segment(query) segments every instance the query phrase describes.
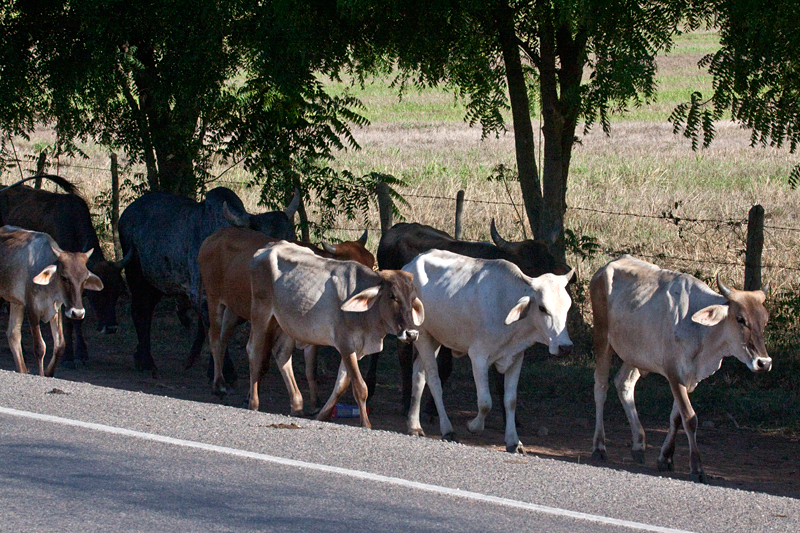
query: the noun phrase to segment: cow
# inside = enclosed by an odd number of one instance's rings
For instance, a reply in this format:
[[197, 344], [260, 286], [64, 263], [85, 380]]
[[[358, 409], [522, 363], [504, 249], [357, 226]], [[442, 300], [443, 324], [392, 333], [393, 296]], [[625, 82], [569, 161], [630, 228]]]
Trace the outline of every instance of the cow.
[[[227, 227], [218, 230], [206, 238], [199, 250], [198, 259], [201, 278], [208, 305], [210, 324], [208, 334], [214, 365], [212, 389], [216, 394], [223, 395], [227, 390], [222, 373], [223, 356], [231, 336], [237, 325], [250, 319], [251, 301], [250, 262], [255, 252], [278, 239], [270, 238], [259, 232], [245, 228]], [[356, 260], [372, 270], [375, 263], [374, 256], [364, 247], [368, 234], [366, 230], [359, 240], [345, 242], [335, 245], [323, 242], [321, 248], [305, 243], [297, 243], [308, 248], [321, 257], [342, 260]], [[281, 371], [291, 399], [291, 415], [302, 415], [303, 401], [296, 383], [290, 361]], [[316, 347], [305, 347], [305, 365], [312, 407], [317, 406]], [[278, 344], [282, 346], [284, 341], [279, 340]]]
[[764, 329], [768, 319], [768, 312], [763, 305], [769, 290], [743, 291], [727, 288], [717, 275], [718, 294], [701, 281], [687, 274], [661, 269], [656, 265], [625, 255], [598, 269], [589, 284], [594, 320], [594, 349], [597, 360], [595, 374], [596, 427], [593, 444], [593, 459], [606, 460], [603, 414], [611, 357], [615, 352], [623, 362], [615, 379], [618, 395], [625, 409], [632, 431], [632, 455], [637, 462], [644, 463], [645, 435], [634, 404], [634, 388], [639, 378], [653, 371], [668, 379], [674, 399], [669, 430], [661, 449], [657, 464], [659, 471], [672, 470], [676, 435], [681, 423], [689, 440], [691, 478], [699, 482], [706, 481], [696, 440], [697, 418], [688, 396], [701, 381], [719, 369], [723, 358], [732, 354], [754, 372], [770, 371], [772, 363], [764, 345]]
[[264, 358], [270, 354], [278, 328], [294, 340], [309, 345], [334, 347], [342, 356], [334, 392], [317, 416], [319, 420], [329, 420], [336, 402], [352, 380], [353, 394], [359, 407], [361, 426], [370, 428], [366, 405], [367, 389], [358, 367], [358, 360], [366, 354], [380, 352], [385, 334], [397, 335], [401, 341], [410, 342], [417, 338], [419, 325], [423, 323], [425, 316], [424, 307], [417, 296], [410, 273], [393, 270], [375, 271], [353, 261], [340, 261], [322, 258], [307, 249], [288, 242], [277, 242], [257, 251], [251, 261], [251, 331], [247, 346], [250, 365], [250, 409], [257, 411], [259, 406], [258, 385], [264, 369]]
[[[493, 218], [490, 225], [490, 233], [494, 243], [464, 241], [456, 240], [446, 233], [430, 226], [416, 223], [398, 223], [388, 230], [381, 238], [377, 252], [378, 265], [382, 269], [401, 269], [418, 255], [432, 249], [444, 250], [479, 259], [504, 259], [517, 265], [526, 276], [537, 277], [546, 273], [565, 274], [571, 270], [569, 266], [557, 260], [549, 247], [557, 234], [555, 230], [546, 240], [526, 240], [519, 242], [508, 242], [499, 235]], [[400, 346], [398, 350], [401, 372], [403, 414], [407, 413], [411, 400], [411, 383], [413, 356], [410, 346]], [[443, 347], [439, 354], [438, 361], [442, 383], [446, 381], [452, 370], [452, 356], [447, 348]], [[373, 392], [376, 379], [378, 355], [373, 355], [367, 375], [368, 388]], [[499, 375], [495, 373], [495, 382], [499, 385]]]
[[[157, 377], [157, 368], [151, 353], [150, 330], [153, 312], [156, 305], [164, 295], [174, 295], [188, 301], [198, 316], [198, 330], [185, 366], [190, 367], [199, 355], [205, 338], [205, 333], [199, 269], [197, 258], [201, 243], [217, 229], [228, 226], [246, 227], [277, 238], [295, 239], [292, 219], [299, 204], [298, 192], [284, 211], [271, 212], [255, 215], [247, 213], [239, 197], [228, 188], [218, 187], [208, 192], [204, 201], [200, 202], [181, 196], [157, 192], [148, 193], [135, 200], [125, 210], [119, 219], [119, 233], [123, 254], [133, 254], [125, 269], [127, 281], [131, 294], [131, 312], [138, 339], [134, 360], [137, 369], [150, 371]], [[229, 379], [233, 379], [233, 368], [228, 359], [230, 372]]]
[[[74, 185], [63, 177], [52, 175], [43, 175], [22, 180], [0, 191], [0, 225], [11, 225], [49, 234], [63, 251], [82, 252], [90, 249], [94, 250], [86, 265], [103, 282], [104, 290], [88, 292], [87, 297], [97, 319], [97, 331], [106, 334], [115, 333], [117, 329], [116, 305], [120, 296], [127, 291], [121, 274], [126, 258], [119, 262], [107, 261], [94, 228], [88, 206]], [[67, 319], [63, 324], [65, 339], [64, 361], [80, 361], [84, 363], [88, 360], [88, 353], [82, 329], [82, 320]], [[29, 187], [21, 184], [32, 179], [44, 179], [54, 183], [63, 189], [66, 193], [57, 193]]]
[[[63, 251], [52, 237], [46, 234], [6, 225], [0, 228], [0, 297], [9, 302], [10, 306], [7, 334], [9, 345], [19, 373], [28, 373], [21, 347], [21, 330], [23, 318], [27, 317], [30, 327], [40, 375], [52, 377], [65, 348], [60, 310], [62, 305], [66, 307], [66, 318], [80, 320], [85, 316], [82, 298], [83, 290], [99, 291], [103, 289], [103, 282], [88, 270], [87, 262], [94, 250], [74, 253]], [[53, 341], [53, 353], [45, 372], [44, 359], [46, 347], [40, 331], [40, 322], [50, 322]]]
[[413, 435], [424, 435], [419, 418], [422, 391], [427, 381], [438, 410], [442, 440], [454, 440], [453, 427], [445, 411], [436, 361], [436, 353], [442, 345], [450, 348], [455, 356], [468, 355], [471, 361], [478, 399], [478, 414], [467, 426], [472, 433], [484, 430], [484, 422], [492, 404], [488, 381], [489, 366], [494, 365], [500, 373], [505, 374], [504, 403], [506, 416], [505, 441], [507, 451], [525, 453], [518, 437], [515, 421], [517, 387], [525, 349], [537, 342], [547, 345], [551, 354], [569, 354], [573, 346], [566, 329], [567, 313], [572, 301], [565, 288], [573, 275], [572, 270], [563, 275], [545, 274], [535, 278], [525, 275], [515, 264], [502, 259], [490, 260], [476, 259], [442, 250], [432, 250], [417, 257], [402, 269], [413, 275], [413, 283], [427, 314], [414, 345], [419, 354], [415, 362], [411, 406], [408, 416], [408, 432]]

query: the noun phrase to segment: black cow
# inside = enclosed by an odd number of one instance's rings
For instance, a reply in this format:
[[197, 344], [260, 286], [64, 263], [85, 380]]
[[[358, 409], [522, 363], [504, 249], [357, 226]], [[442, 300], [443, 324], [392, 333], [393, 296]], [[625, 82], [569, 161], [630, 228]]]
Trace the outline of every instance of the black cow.
[[[229, 226], [246, 227], [280, 239], [295, 240], [292, 218], [299, 204], [299, 193], [285, 210], [254, 215], [247, 213], [239, 197], [228, 188], [218, 187], [208, 192], [204, 201], [196, 202], [186, 197], [163, 193], [148, 193], [137, 199], [125, 209], [119, 220], [120, 241], [125, 254], [134, 253], [125, 270], [131, 294], [131, 312], [138, 339], [135, 355], [136, 369], [151, 370], [156, 377], [157, 369], [151, 353], [150, 332], [153, 311], [163, 295], [176, 295], [189, 302], [199, 318], [197, 333], [186, 366], [191, 366], [199, 355], [205, 338], [203, 303], [198, 257], [200, 246], [207, 237], [219, 228]], [[228, 380], [233, 378], [231, 364], [229, 358], [226, 362]]]
[[[54, 239], [60, 248], [68, 252], [83, 252], [94, 249], [87, 263], [88, 269], [100, 278], [104, 287], [103, 291], [86, 293], [88, 300], [97, 318], [97, 330], [103, 333], [115, 333], [117, 329], [116, 302], [126, 289], [121, 273], [124, 262], [109, 262], [105, 258], [92, 222], [89, 209], [84, 199], [79, 196], [77, 188], [65, 178], [52, 175], [45, 175], [25, 179], [0, 191], [0, 225], [11, 225], [48, 234]], [[82, 320], [67, 319], [64, 323], [65, 346], [64, 361], [74, 361], [76, 354], [79, 361], [85, 362], [89, 357], [82, 330]], [[57, 193], [28, 187], [21, 182], [42, 178], [57, 184], [66, 193]]]
[[[545, 273], [566, 274], [571, 270], [569, 266], [557, 260], [550, 250], [552, 239], [544, 240], [526, 240], [519, 242], [510, 242], [503, 239], [496, 230], [494, 220], [491, 220], [490, 231], [494, 244], [486, 242], [459, 241], [442, 231], [426, 225], [415, 223], [398, 223], [388, 230], [381, 238], [377, 252], [378, 265], [382, 269], [401, 269], [421, 253], [434, 249], [444, 250], [478, 259], [505, 259], [519, 266], [524, 274], [531, 277], [537, 277]], [[412, 384], [413, 354], [411, 345], [398, 345], [398, 354], [400, 361], [403, 392], [403, 414], [407, 413], [410, 405]], [[452, 372], [452, 354], [449, 348], [442, 346], [438, 356], [439, 375], [443, 384]], [[379, 354], [373, 354], [366, 379], [370, 394], [374, 392]]]

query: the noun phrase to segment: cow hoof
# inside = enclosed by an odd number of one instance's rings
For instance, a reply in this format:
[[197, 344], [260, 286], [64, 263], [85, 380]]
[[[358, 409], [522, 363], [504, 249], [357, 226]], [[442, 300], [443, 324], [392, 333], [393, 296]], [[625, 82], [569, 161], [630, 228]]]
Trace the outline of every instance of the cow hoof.
[[639, 464], [644, 464], [645, 460], [645, 454], [644, 450], [632, 450], [632, 452], [631, 452], [634, 462], [635, 462]]
[[449, 442], [458, 443], [458, 441], [456, 437], [454, 432], [450, 432], [442, 436], [441, 440], [444, 441]]
[[593, 460], [603, 461], [607, 461], [606, 451], [605, 450], [597, 449], [592, 452], [592, 456], [591, 456]]
[[709, 482], [704, 472], [700, 471], [702, 472], [696, 473], [691, 473], [690, 476], [691, 480], [697, 483], [705, 484]]
[[409, 430], [408, 434], [412, 436], [420, 437], [424, 437], [425, 436], [424, 432], [422, 428], [417, 428]]
[[523, 445], [521, 442], [519, 442], [513, 445], [507, 445], [506, 447], [506, 451], [510, 453], [517, 453], [522, 455], [526, 455]]
[[657, 468], [659, 472], [673, 471], [674, 469], [673, 463], [671, 459], [665, 459], [659, 458], [657, 462]]

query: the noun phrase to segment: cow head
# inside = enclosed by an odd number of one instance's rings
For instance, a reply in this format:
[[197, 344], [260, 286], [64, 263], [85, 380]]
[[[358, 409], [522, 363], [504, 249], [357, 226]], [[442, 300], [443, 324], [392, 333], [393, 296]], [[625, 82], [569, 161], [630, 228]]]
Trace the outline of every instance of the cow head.
[[377, 271], [381, 278], [380, 284], [369, 288], [353, 296], [343, 303], [341, 307], [342, 311], [363, 312], [377, 304], [382, 322], [387, 326], [388, 332], [395, 335], [403, 342], [414, 342], [418, 337], [419, 333], [417, 328], [424, 322], [424, 306], [417, 296], [416, 289], [413, 284], [413, 275], [406, 272], [394, 270]]
[[567, 314], [571, 304], [571, 299], [565, 288], [574, 274], [574, 270], [570, 270], [566, 275], [546, 274], [529, 280], [532, 291], [530, 295], [523, 296], [509, 312], [505, 320], [506, 326], [521, 320], [531, 321], [538, 337], [536, 341], [548, 346], [551, 354], [567, 355], [572, 352], [573, 344], [569, 337], [567, 330]]
[[85, 315], [82, 299], [82, 293], [84, 289], [99, 291], [103, 289], [103, 283], [97, 276], [89, 271], [86, 264], [93, 251], [72, 253], [53, 248], [57, 258], [56, 263], [48, 266], [32, 279], [34, 283], [40, 285], [50, 285], [55, 284], [66, 309], [65, 314], [70, 319], [83, 319]]
[[291, 241], [295, 240], [295, 234], [292, 222], [300, 200], [299, 191], [295, 190], [294, 197], [288, 206], [282, 211], [268, 212], [256, 215], [250, 214], [245, 211], [241, 214], [234, 213], [229, 207], [227, 202], [223, 202], [223, 216], [233, 227], [248, 228], [260, 232], [270, 237]]
[[96, 263], [92, 266], [92, 271], [102, 281], [103, 291], [93, 291], [87, 294], [88, 300], [97, 318], [97, 331], [104, 334], [111, 334], [116, 333], [118, 326], [116, 314], [116, 305], [120, 296], [127, 293], [127, 288], [122, 275], [122, 270], [131, 260], [134, 250], [132, 247], [122, 260], [114, 262], [103, 260]]
[[347, 241], [334, 245], [328, 243], [323, 241], [321, 244], [322, 248], [331, 255], [334, 259], [341, 260], [350, 260], [358, 262], [366, 266], [371, 269], [374, 269], [375, 263], [375, 257], [365, 246], [368, 234], [366, 229], [362, 235], [357, 241]]
[[547, 273], [553, 273], [559, 275], [565, 275], [573, 271], [569, 266], [557, 260], [550, 249], [558, 235], [558, 227], [554, 228], [553, 232], [544, 240], [526, 240], [518, 242], [510, 242], [503, 239], [497, 231], [494, 219], [492, 219], [490, 227], [491, 236], [495, 245], [506, 255], [506, 259], [514, 263], [529, 277], [537, 277]]
[[769, 317], [768, 312], [763, 305], [769, 291], [768, 283], [762, 290], [750, 291], [731, 289], [725, 286], [717, 274], [717, 284], [721, 293], [728, 302], [723, 305], [711, 305], [696, 312], [692, 317], [693, 322], [710, 327], [717, 326], [723, 328], [719, 333], [730, 348], [731, 354], [744, 363], [754, 372], [762, 372], [771, 370], [772, 360], [767, 353], [764, 340], [764, 330]]

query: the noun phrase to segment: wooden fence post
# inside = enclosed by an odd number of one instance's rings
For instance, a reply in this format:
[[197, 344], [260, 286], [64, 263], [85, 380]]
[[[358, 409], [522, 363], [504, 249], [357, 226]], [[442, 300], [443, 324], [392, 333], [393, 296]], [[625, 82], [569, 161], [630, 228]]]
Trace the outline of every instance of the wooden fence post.
[[755, 290], [760, 289], [762, 285], [761, 276], [761, 265], [764, 240], [764, 208], [760, 205], [754, 205], [749, 211], [747, 232], [744, 285], [744, 290]]
[[392, 202], [390, 194], [390, 186], [384, 182], [379, 182], [376, 187], [376, 193], [377, 195], [380, 214], [381, 234], [383, 234], [391, 228], [393, 220], [392, 207]]
[[119, 212], [119, 185], [118, 168], [117, 153], [110, 153], [111, 165], [111, 184], [112, 188], [111, 203], [111, 222], [112, 236], [114, 247], [115, 259], [119, 261], [122, 257], [122, 253], [118, 230]]
[[462, 240], [463, 228], [462, 220], [465, 191], [462, 189], [457, 192], [456, 201], [456, 212], [455, 219], [454, 238], [457, 240]]
[[[36, 176], [42, 176], [44, 173], [47, 153], [43, 151], [39, 155], [37, 162], [37, 167]], [[42, 183], [42, 178], [38, 178], [34, 180], [34, 189], [41, 189]]]

